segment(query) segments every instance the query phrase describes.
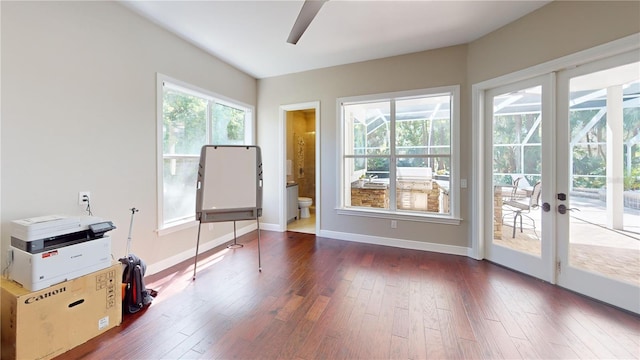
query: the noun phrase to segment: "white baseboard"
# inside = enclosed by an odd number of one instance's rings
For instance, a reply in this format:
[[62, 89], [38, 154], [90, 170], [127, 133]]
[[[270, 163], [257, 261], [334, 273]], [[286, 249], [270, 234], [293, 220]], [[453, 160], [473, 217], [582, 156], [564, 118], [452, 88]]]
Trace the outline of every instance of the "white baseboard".
[[[148, 264], [145, 276], [157, 273], [181, 262], [194, 257], [195, 253], [195, 246], [187, 250], [173, 256], [152, 264]], [[199, 253], [202, 253], [224, 244], [229, 241], [233, 240], [233, 232], [231, 232], [203, 244], [202, 238], [199, 249]], [[253, 223], [241, 228], [236, 229], [237, 237], [241, 236], [257, 229], [257, 224]]]
[[260, 223], [260, 229], [263, 230], [272, 231], [283, 232], [280, 228], [279, 224], [264, 223]]
[[321, 230], [318, 236], [341, 240], [363, 243], [396, 247], [399, 248], [428, 251], [447, 254], [466, 256], [470, 256], [470, 249], [466, 247], [415, 241], [382, 237], [373, 236], [350, 233], [337, 232], [333, 231]]
[[476, 260], [482, 260], [484, 259], [483, 254], [470, 247], [471, 248], [467, 248], [467, 256]]

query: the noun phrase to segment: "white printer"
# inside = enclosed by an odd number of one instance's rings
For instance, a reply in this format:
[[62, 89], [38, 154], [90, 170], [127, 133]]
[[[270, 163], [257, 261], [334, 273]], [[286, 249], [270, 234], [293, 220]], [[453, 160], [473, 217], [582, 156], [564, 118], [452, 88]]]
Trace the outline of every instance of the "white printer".
[[114, 223], [92, 216], [70, 217], [54, 215], [12, 221], [11, 250], [13, 259], [10, 270], [10, 279], [15, 281], [31, 291], [35, 291], [100, 270], [111, 267], [111, 238], [104, 234], [109, 231], [115, 229]]

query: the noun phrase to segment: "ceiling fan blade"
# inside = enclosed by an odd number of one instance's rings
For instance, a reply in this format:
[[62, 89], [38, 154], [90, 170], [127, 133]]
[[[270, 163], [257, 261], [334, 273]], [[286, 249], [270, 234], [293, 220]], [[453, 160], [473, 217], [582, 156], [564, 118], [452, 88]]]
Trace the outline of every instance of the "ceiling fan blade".
[[327, 0], [306, 0], [303, 5], [299, 14], [288, 37], [287, 42], [295, 45], [299, 40], [323, 5]]

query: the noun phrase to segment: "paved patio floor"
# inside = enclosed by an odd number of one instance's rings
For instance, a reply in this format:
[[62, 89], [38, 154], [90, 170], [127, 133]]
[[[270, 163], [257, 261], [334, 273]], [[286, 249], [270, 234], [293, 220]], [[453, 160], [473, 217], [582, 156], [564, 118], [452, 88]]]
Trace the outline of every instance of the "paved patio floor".
[[[607, 223], [605, 203], [596, 199], [580, 198], [573, 197], [571, 206], [581, 210], [570, 212], [571, 218], [571, 232], [569, 258], [570, 265], [585, 270], [601, 274], [616, 280], [627, 282], [640, 287], [640, 211], [626, 208], [624, 212], [624, 228], [620, 230], [612, 230], [607, 227]], [[541, 252], [540, 239], [540, 209], [529, 214], [538, 228], [533, 232], [531, 221], [525, 218], [525, 222], [523, 232], [516, 230], [516, 237], [512, 238], [512, 225], [510, 218], [506, 217], [501, 239], [495, 239], [494, 243], [534, 255], [540, 256]]]

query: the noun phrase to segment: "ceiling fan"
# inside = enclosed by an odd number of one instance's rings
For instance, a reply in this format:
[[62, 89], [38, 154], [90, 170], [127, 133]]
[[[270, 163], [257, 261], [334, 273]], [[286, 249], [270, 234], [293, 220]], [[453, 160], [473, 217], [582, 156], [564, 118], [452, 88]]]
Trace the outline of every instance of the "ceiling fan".
[[299, 40], [322, 7], [327, 0], [305, 0], [305, 1], [298, 16], [288, 37], [287, 42], [295, 45]]

